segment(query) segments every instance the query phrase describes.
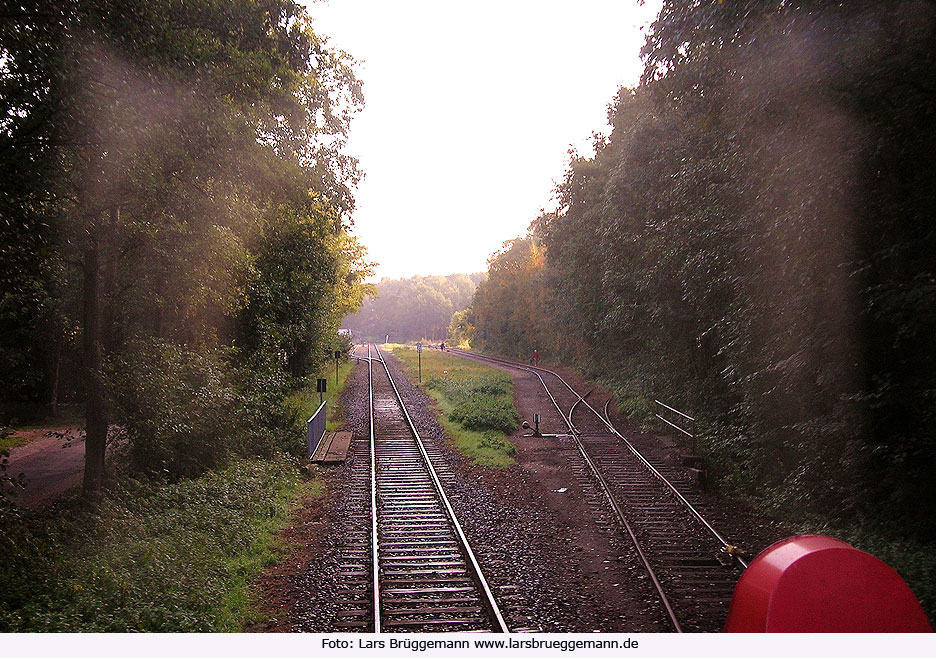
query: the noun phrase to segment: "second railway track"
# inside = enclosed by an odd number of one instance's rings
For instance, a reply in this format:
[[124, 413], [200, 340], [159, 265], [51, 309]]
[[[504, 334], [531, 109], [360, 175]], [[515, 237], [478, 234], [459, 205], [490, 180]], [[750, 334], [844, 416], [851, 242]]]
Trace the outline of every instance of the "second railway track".
[[685, 470], [649, 461], [585, 399], [588, 395], [576, 391], [556, 372], [497, 358], [454, 350], [461, 355], [524, 371], [537, 377], [566, 425], [569, 434], [563, 439], [572, 442], [580, 452], [622, 529], [629, 537], [657, 591], [660, 603], [674, 631], [719, 630], [709, 627], [712, 618], [724, 618], [736, 582], [745, 563], [726, 554], [728, 543], [713, 526], [723, 518], [723, 511], [704, 504], [697, 490], [685, 476]]

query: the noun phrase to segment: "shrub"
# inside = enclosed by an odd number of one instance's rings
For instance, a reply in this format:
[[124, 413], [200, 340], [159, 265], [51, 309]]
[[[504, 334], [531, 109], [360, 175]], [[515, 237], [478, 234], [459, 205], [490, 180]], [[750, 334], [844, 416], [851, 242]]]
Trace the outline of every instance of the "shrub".
[[135, 343], [110, 365], [110, 382], [115, 408], [115, 421], [122, 426], [129, 438], [129, 464], [133, 472], [162, 473], [172, 478], [195, 476], [225, 464], [231, 455], [270, 457], [277, 452], [297, 454], [302, 445], [293, 430], [293, 414], [284, 400], [293, 381], [271, 360], [255, 359], [238, 367], [232, 362], [230, 351], [206, 348], [191, 348], [152, 339]]
[[466, 401], [475, 395], [482, 394], [493, 396], [510, 396], [512, 389], [512, 384], [508, 375], [475, 375], [457, 376], [447, 375], [440, 377], [434, 377], [427, 382], [427, 387], [443, 394], [455, 404]]
[[487, 394], [477, 394], [469, 399], [457, 404], [450, 414], [451, 418], [469, 429], [481, 431], [488, 430], [509, 433], [516, 429], [520, 421], [519, 415], [510, 401]]
[[247, 420], [242, 398], [235, 384], [235, 374], [219, 350], [189, 348], [162, 341], [135, 342], [112, 366], [111, 388], [116, 406], [116, 420], [128, 432], [130, 465], [135, 472], [161, 472], [173, 477], [192, 477], [223, 464], [239, 442], [236, 436]]
[[291, 500], [300, 485], [299, 469], [293, 459], [275, 458], [271, 460], [240, 460], [228, 469], [170, 484], [122, 478], [111, 481], [103, 501], [92, 513], [78, 508], [73, 499], [42, 511], [7, 520], [0, 528], [0, 632], [64, 631], [68, 632], [189, 631], [241, 631], [244, 621], [253, 614], [249, 583], [264, 565], [277, 558], [273, 535], [286, 521]]
[[427, 382], [427, 386], [441, 394], [451, 402], [453, 406], [450, 417], [468, 429], [480, 431], [491, 430], [509, 434], [519, 425], [520, 418], [512, 402], [512, 383], [507, 375], [496, 374], [494, 375], [471, 375], [434, 377]]
[[241, 371], [241, 380], [239, 384], [242, 422], [236, 435], [238, 453], [247, 456], [269, 457], [278, 451], [297, 456], [301, 453], [304, 445], [301, 432], [297, 434], [294, 411], [286, 400], [293, 382], [287, 374], [270, 362], [251, 364]]

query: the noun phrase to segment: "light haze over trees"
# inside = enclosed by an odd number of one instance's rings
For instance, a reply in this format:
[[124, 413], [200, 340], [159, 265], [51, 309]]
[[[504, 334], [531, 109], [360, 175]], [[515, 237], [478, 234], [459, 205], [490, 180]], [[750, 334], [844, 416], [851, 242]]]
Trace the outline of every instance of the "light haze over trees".
[[484, 278], [483, 274], [455, 274], [444, 276], [417, 276], [404, 279], [384, 279], [377, 285], [375, 297], [366, 299], [357, 314], [346, 317], [343, 326], [354, 331], [358, 337], [384, 340], [389, 333], [391, 342], [403, 342], [423, 340], [440, 341], [445, 340], [453, 314], [467, 307], [478, 283]]
[[[66, 0], [54, 3], [26, 0], [5, 10], [0, 29], [0, 275], [0, 362], [5, 373], [2, 422], [64, 399], [84, 406], [87, 436], [84, 489], [91, 498], [101, 490], [108, 425], [118, 421], [135, 441], [198, 443], [198, 417], [208, 417], [208, 408], [196, 410], [173, 426], [153, 427], [162, 402], [216, 405], [227, 412], [226, 427], [210, 429], [212, 436], [259, 451], [248, 439], [274, 430], [277, 396], [324, 361], [342, 316], [359, 305], [369, 271], [361, 246], [347, 233], [358, 164], [343, 152], [349, 121], [364, 101], [348, 55], [332, 50], [310, 27], [305, 8], [291, 0], [151, 2], [140, 0]], [[133, 392], [149, 381], [146, 399]], [[177, 474], [198, 472], [187, 463]]]
[[831, 521], [918, 538], [935, 538], [936, 450], [932, 429], [936, 423], [936, 147], [936, 5], [922, 2], [695, 2], [666, 0], [644, 48], [645, 72], [638, 89], [621, 89], [609, 108], [610, 134], [597, 139], [595, 156], [574, 158], [558, 190], [559, 208], [534, 220], [529, 235], [493, 257], [488, 281], [480, 287], [467, 317], [476, 345], [526, 360], [534, 342], [544, 357], [571, 363], [615, 385], [626, 408], [647, 413], [654, 398], [664, 398], [702, 419], [702, 449], [724, 485], [789, 510], [814, 512]]

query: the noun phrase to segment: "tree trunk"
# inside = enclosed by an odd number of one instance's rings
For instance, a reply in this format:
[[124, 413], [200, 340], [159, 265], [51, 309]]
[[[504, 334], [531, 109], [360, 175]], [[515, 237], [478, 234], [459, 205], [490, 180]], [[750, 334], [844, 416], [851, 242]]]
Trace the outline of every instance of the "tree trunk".
[[60, 338], [57, 344], [56, 351], [55, 361], [50, 398], [50, 409], [53, 420], [57, 415], [57, 410], [59, 389], [60, 373], [60, 369], [62, 354], [62, 339]]
[[84, 372], [86, 395], [86, 447], [83, 492], [86, 499], [90, 501], [99, 496], [103, 482], [107, 429], [103, 374], [103, 359], [101, 346], [100, 265], [99, 247], [93, 236], [83, 255], [84, 294], [83, 315], [83, 348], [85, 365]]
[[[115, 302], [113, 298], [118, 260], [118, 254], [114, 253], [107, 257], [102, 258], [99, 254], [100, 280], [98, 288], [98, 299], [100, 323], [100, 341], [102, 354], [110, 354], [114, 352], [119, 340], [116, 330], [115, 316], [116, 312]], [[120, 207], [118, 206], [109, 211], [110, 224], [108, 230], [111, 236], [116, 235], [120, 216]]]

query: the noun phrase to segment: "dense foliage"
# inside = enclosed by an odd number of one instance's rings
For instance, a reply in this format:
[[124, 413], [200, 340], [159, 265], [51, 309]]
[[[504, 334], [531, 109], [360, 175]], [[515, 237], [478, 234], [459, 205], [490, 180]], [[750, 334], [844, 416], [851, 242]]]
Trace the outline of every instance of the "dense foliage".
[[[275, 370], [297, 379], [317, 369], [331, 350], [341, 318], [360, 304], [369, 270], [362, 247], [347, 234], [357, 163], [343, 152], [350, 119], [363, 102], [349, 56], [333, 49], [312, 29], [305, 9], [293, 0], [169, 1], [68, 0], [52, 3], [24, 0], [4, 10], [0, 31], [0, 366], [5, 374], [0, 400], [0, 421], [23, 420], [68, 399], [86, 408], [87, 450], [85, 490], [92, 494], [101, 488], [107, 427], [116, 420], [141, 447], [139, 466], [149, 468], [175, 463], [174, 471], [194, 472], [169, 453], [197, 440], [181, 436], [201, 422], [216, 448], [233, 417], [221, 418], [248, 397], [262, 406], [281, 383]], [[182, 413], [179, 425], [173, 425], [160, 409]], [[278, 383], [267, 387], [256, 382], [267, 375]], [[273, 433], [276, 423], [254, 429]], [[207, 466], [205, 454], [190, 457]]]
[[287, 521], [292, 497], [302, 485], [294, 462], [280, 458], [271, 460], [242, 460], [236, 467], [157, 488], [143, 481], [122, 480], [111, 485], [102, 504], [92, 512], [80, 511], [73, 500], [7, 525], [0, 535], [0, 583], [0, 632], [203, 632], [210, 631], [239, 632], [256, 613], [256, 600], [248, 584], [275, 557], [276, 547], [271, 536]]
[[594, 158], [575, 157], [558, 191], [559, 209], [534, 221], [530, 235], [497, 255], [466, 319], [480, 346], [526, 359], [534, 345], [546, 356], [576, 363], [613, 384], [629, 406], [640, 410], [652, 398], [664, 398], [700, 416], [704, 450], [725, 483], [789, 509], [810, 510], [833, 520], [903, 536], [936, 537], [936, 521], [928, 511], [936, 501], [936, 443], [932, 440], [936, 394], [936, 195], [936, 7], [931, 3], [861, 1], [835, 4], [768, 0], [733, 2], [666, 0], [644, 48], [645, 74], [638, 89], [621, 89], [609, 110], [611, 134], [597, 139]]
[[509, 242], [489, 259], [488, 278], [479, 285], [470, 309], [461, 326], [454, 319], [450, 332], [453, 338], [467, 337], [476, 348], [528, 360], [532, 358], [533, 353], [548, 342], [549, 336], [544, 323], [548, 300], [544, 276], [545, 250], [539, 242], [531, 238], [517, 239]]
[[389, 334], [391, 342], [405, 342], [422, 340], [445, 341], [453, 313], [462, 311], [467, 307], [478, 284], [484, 278], [483, 274], [455, 274], [446, 276], [417, 276], [405, 279], [384, 279], [377, 285], [376, 296], [365, 300], [358, 313], [345, 318], [344, 325], [361, 337], [384, 340]]

